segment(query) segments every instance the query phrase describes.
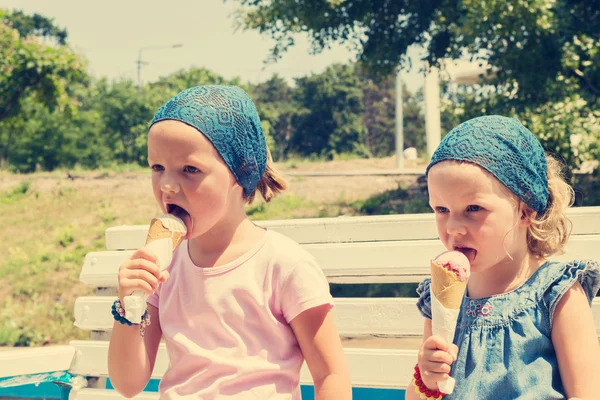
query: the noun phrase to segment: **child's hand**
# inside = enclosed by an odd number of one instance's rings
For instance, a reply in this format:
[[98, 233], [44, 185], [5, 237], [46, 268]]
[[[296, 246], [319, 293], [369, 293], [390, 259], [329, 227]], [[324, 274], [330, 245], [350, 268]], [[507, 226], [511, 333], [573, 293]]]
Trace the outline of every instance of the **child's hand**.
[[418, 363], [422, 380], [426, 387], [432, 390], [438, 389], [437, 382], [448, 379], [450, 371], [450, 366], [456, 359], [458, 351], [458, 347], [453, 344], [448, 345], [445, 339], [438, 336], [432, 335], [425, 340], [421, 346], [418, 356]]
[[142, 248], [136, 251], [131, 257], [121, 264], [118, 275], [118, 295], [121, 300], [126, 296], [130, 295], [135, 291], [141, 291], [151, 295], [158, 287], [159, 283], [168, 281], [169, 273], [165, 270], [161, 272], [157, 264], [158, 259], [150, 249]]

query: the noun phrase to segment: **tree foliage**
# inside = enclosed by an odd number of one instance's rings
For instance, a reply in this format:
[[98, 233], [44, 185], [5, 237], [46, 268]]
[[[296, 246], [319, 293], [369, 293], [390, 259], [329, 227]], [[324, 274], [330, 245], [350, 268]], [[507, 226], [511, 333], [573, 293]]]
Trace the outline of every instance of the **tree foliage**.
[[[314, 52], [319, 52], [335, 43], [344, 43], [356, 51], [358, 62], [386, 85], [385, 79], [398, 68], [407, 66], [407, 51], [410, 46], [423, 47], [426, 65], [442, 66], [445, 59], [469, 58], [488, 62], [488, 69], [480, 84], [473, 89], [463, 87], [446, 97], [442, 124], [446, 131], [468, 118], [485, 114], [502, 114], [520, 118], [538, 136], [547, 150], [555, 153], [576, 169], [584, 160], [598, 158], [600, 107], [600, 0], [451, 0], [431, 1], [409, 0], [239, 0], [242, 6], [239, 14], [243, 26], [271, 36], [276, 42], [272, 50], [272, 58], [277, 59], [294, 44], [294, 34], [305, 34], [311, 39]], [[377, 121], [376, 114], [367, 116], [372, 121]], [[369, 104], [374, 98], [370, 94], [366, 99]], [[380, 114], [386, 109], [379, 103]]]
[[18, 31], [19, 35], [22, 37], [34, 36], [53, 40], [60, 45], [66, 45], [67, 33], [66, 29], [55, 26], [52, 20], [36, 13], [30, 16], [26, 15], [21, 11], [16, 10], [16, 11], [6, 15], [5, 18], [14, 29]]
[[252, 87], [251, 92], [252, 97], [257, 106], [265, 134], [267, 139], [267, 143], [274, 159], [279, 160], [284, 159], [292, 151], [291, 141], [295, 131], [295, 124], [299, 111], [299, 106], [297, 100], [294, 95], [294, 89], [279, 75], [276, 74], [269, 79]]
[[[16, 142], [25, 140], [18, 128], [24, 127], [22, 108], [29, 103], [28, 112], [33, 112], [34, 106], [30, 103], [34, 101], [52, 110], [57, 108], [63, 111], [70, 111], [73, 105], [67, 92], [68, 85], [85, 79], [84, 63], [72, 50], [65, 45], [66, 32], [53, 26], [51, 21], [38, 15], [29, 17], [19, 12], [9, 13], [0, 8], [0, 165], [8, 160], [10, 156], [18, 153], [15, 148]], [[42, 38], [53, 39], [55, 43], [45, 43]]]
[[[276, 75], [261, 83], [245, 83], [236, 78], [229, 80], [212, 71], [200, 68], [179, 71], [139, 87], [130, 80], [91, 79], [87, 75], [80, 57], [66, 45], [66, 32], [43, 17], [0, 11], [0, 50], [0, 163], [23, 172], [79, 165], [91, 168], [119, 163], [146, 164], [146, 140], [148, 125], [154, 113], [162, 103], [181, 90], [200, 84], [237, 84], [248, 92], [256, 103], [271, 150], [276, 161], [296, 156], [330, 158], [344, 152], [362, 156], [391, 156], [395, 150], [395, 80], [393, 74], [384, 75], [385, 67], [375, 71], [362, 63], [335, 64], [320, 73], [299, 77], [293, 84]], [[496, 113], [519, 117], [540, 139], [546, 148], [556, 153], [574, 168], [586, 159], [599, 158], [600, 116], [594, 90], [599, 64], [589, 64], [598, 57], [597, 32], [593, 29], [598, 11], [593, 7], [571, 0], [572, 11], [560, 17], [560, 24], [575, 36], [562, 44], [556, 78], [536, 92], [545, 94], [545, 100], [522, 102], [519, 63], [531, 61], [513, 59], [514, 70], [500, 69], [497, 76], [505, 82], [471, 87], [443, 84], [442, 127], [447, 131], [465, 119], [484, 114]], [[459, 22], [467, 36], [480, 34], [483, 24], [489, 28], [488, 36], [480, 38], [493, 48], [500, 34], [510, 28], [502, 26], [517, 9], [525, 12], [526, 4], [520, 2], [489, 2], [487, 9], [470, 0], [471, 7]], [[402, 4], [417, 8], [416, 14], [405, 20], [402, 26], [419, 25], [413, 19], [433, 6], [429, 3], [414, 5], [406, 0], [392, 4], [387, 2], [333, 1], [327, 2], [298, 0], [304, 14], [309, 15], [320, 7], [357, 12], [373, 9], [372, 19], [385, 18], [379, 7], [384, 7], [393, 15]], [[422, 154], [426, 147], [421, 93], [410, 93], [404, 87], [404, 147], [416, 147]], [[536, 1], [527, 3], [532, 13], [522, 20], [525, 33], [533, 26], [558, 23], [553, 18], [563, 2], [542, 10]], [[269, 9], [262, 9], [263, 1], [253, 1], [246, 16], [251, 18], [259, 8], [266, 18], [287, 2], [283, 0], [273, 0]], [[576, 17], [587, 13], [593, 21], [576, 28]], [[507, 65], [513, 50], [507, 47], [503, 56]], [[324, 39], [330, 32], [326, 30], [320, 33]], [[436, 9], [451, 3], [435, 4]], [[362, 9], [349, 10], [362, 4]], [[500, 15], [487, 15], [492, 10]]]
[[[358, 61], [368, 70], [383, 79], [398, 67], [407, 66], [406, 54], [410, 46], [424, 47], [424, 59], [428, 65], [443, 65], [443, 59], [469, 58], [488, 62], [488, 74], [482, 77], [482, 84], [473, 89], [461, 88], [446, 101], [443, 125], [448, 129], [467, 118], [492, 113], [517, 117], [527, 124], [540, 139], [547, 150], [556, 153], [574, 169], [586, 159], [598, 157], [600, 102], [600, 0], [461, 0], [424, 1], [407, 0], [239, 0], [243, 6], [242, 22], [248, 29], [256, 29], [276, 39], [272, 54], [277, 59], [294, 43], [294, 34], [305, 33], [312, 41], [314, 51], [319, 52], [337, 42], [345, 43], [356, 50]], [[452, 109], [458, 109], [459, 114], [452, 116]]]
[[[59, 44], [64, 42], [66, 34], [58, 29], [51, 26], [51, 22], [42, 18], [27, 17], [21, 14], [16, 17], [0, 10], [0, 121], [19, 112], [21, 100], [30, 95], [34, 96], [40, 102], [50, 107], [59, 106], [64, 107], [69, 105], [66, 88], [69, 83], [78, 81], [86, 77], [83, 61], [68, 46], [45, 44], [36, 34], [47, 36], [57, 34], [57, 40]], [[20, 31], [12, 26], [13, 21], [18, 24]], [[41, 28], [35, 27], [45, 21]], [[21, 31], [29, 36], [22, 36]]]
[[[376, 79], [372, 74], [360, 68], [360, 77], [363, 90], [365, 107], [364, 120], [367, 130], [365, 144], [371, 154], [379, 157], [392, 155], [395, 151], [396, 121], [396, 89], [395, 77], [389, 76], [384, 79]], [[414, 147], [422, 154], [426, 149], [425, 123], [421, 108], [423, 98], [421, 93], [412, 94], [403, 83], [403, 126], [404, 148]]]
[[558, 0], [550, 2], [546, 0], [453, 0], [431, 1], [409, 0], [239, 0], [242, 6], [241, 18], [244, 26], [269, 35], [277, 41], [271, 53], [276, 59], [294, 44], [294, 34], [304, 33], [312, 40], [313, 51], [319, 52], [335, 43], [345, 43], [356, 50], [358, 60], [369, 69], [385, 76], [407, 62], [406, 57], [409, 46], [425, 47], [425, 60], [431, 65], [438, 65], [442, 59], [468, 56], [486, 61], [494, 67], [496, 72], [490, 83], [514, 93], [513, 99], [528, 103], [544, 103], [554, 96], [562, 97], [556, 86], [551, 84], [561, 75], [573, 79], [580, 90], [595, 99], [600, 94], [598, 43], [600, 32], [600, 0]]
[[292, 138], [293, 151], [305, 156], [310, 154], [329, 155], [342, 153], [361, 152], [363, 139], [366, 132], [361, 116], [364, 111], [363, 96], [357, 74], [352, 66], [339, 64], [328, 67], [322, 74], [315, 74], [297, 80], [298, 91], [297, 95], [300, 106], [306, 110], [297, 117], [296, 133]]

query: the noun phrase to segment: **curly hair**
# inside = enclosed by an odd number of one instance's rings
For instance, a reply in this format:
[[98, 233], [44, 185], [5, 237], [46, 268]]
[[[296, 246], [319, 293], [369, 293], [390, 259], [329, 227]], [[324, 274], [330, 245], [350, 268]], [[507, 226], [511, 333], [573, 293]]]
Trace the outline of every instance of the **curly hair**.
[[553, 157], [547, 154], [546, 158], [548, 169], [548, 181], [549, 197], [546, 209], [543, 214], [537, 215], [537, 213], [529, 207], [525, 206], [525, 212], [530, 222], [527, 232], [527, 242], [529, 251], [533, 254], [539, 257], [545, 258], [555, 254], [560, 254], [564, 253], [564, 248], [569, 238], [572, 228], [572, 223], [567, 217], [565, 212], [574, 203], [574, 192], [572, 188], [564, 179], [564, 165]]

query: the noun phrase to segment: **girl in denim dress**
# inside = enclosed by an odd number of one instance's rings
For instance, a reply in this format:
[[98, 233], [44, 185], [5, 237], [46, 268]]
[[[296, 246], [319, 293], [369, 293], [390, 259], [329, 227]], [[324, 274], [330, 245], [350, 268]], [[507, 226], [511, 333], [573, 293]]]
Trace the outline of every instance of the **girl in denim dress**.
[[[600, 399], [600, 349], [590, 306], [600, 287], [600, 266], [595, 260], [549, 261], [548, 257], [561, 253], [569, 237], [570, 225], [564, 211], [572, 204], [573, 191], [561, 176], [561, 168], [558, 162], [545, 154], [541, 145], [531, 132], [515, 119], [498, 116], [485, 116], [470, 120], [454, 128], [443, 140], [435, 152], [427, 169], [430, 207], [434, 210], [439, 237], [447, 249], [462, 251], [471, 262], [471, 274], [462, 303], [453, 345], [432, 334], [430, 280], [426, 279], [418, 287], [419, 299], [417, 306], [425, 318], [424, 340], [419, 351], [415, 377], [407, 389], [406, 399], [565, 399]], [[448, 379], [449, 374], [457, 380], [453, 394], [444, 395], [438, 391], [437, 381]]]

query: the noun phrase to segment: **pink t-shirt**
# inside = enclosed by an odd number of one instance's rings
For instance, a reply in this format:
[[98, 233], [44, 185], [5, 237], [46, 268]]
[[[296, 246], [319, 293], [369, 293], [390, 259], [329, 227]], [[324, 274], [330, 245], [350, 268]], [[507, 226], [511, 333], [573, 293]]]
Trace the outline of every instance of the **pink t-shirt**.
[[160, 384], [161, 399], [199, 398], [204, 399], [300, 399], [299, 374], [304, 359], [298, 343], [289, 323], [299, 314], [307, 309], [326, 304], [331, 308], [333, 303], [325, 276], [314, 258], [294, 241], [276, 232], [267, 230], [262, 240], [239, 259], [225, 265], [211, 268], [200, 268], [191, 262], [186, 240], [179, 246], [169, 267], [170, 277], [147, 302], [159, 309], [160, 321], [168, 352], [170, 365]]

